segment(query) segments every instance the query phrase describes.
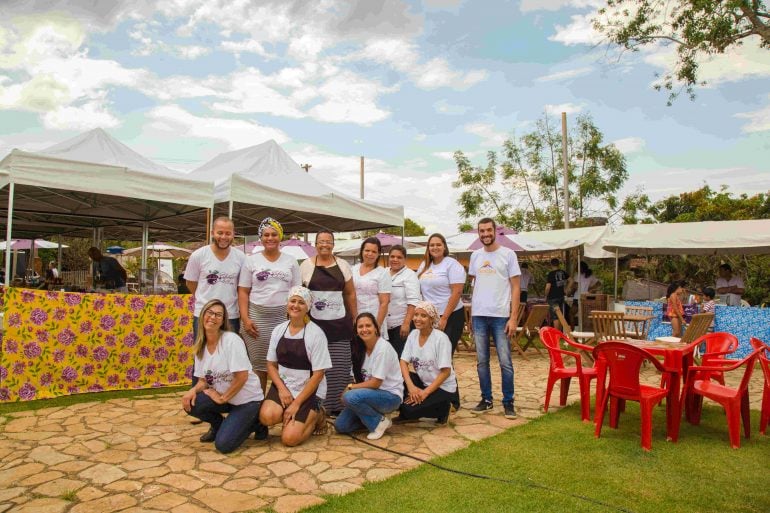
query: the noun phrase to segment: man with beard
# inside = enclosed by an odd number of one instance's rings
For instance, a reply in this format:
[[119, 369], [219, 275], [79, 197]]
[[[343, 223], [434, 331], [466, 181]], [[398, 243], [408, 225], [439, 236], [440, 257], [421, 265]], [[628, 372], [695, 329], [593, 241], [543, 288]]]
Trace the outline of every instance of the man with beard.
[[245, 258], [243, 252], [231, 246], [234, 236], [234, 223], [229, 217], [219, 217], [214, 221], [211, 233], [213, 242], [193, 252], [189, 259], [184, 275], [188, 289], [195, 299], [193, 331], [197, 339], [198, 319], [201, 310], [205, 304], [214, 299], [219, 299], [225, 304], [229, 319], [230, 330], [236, 333], [240, 332], [240, 320], [237, 296], [237, 287], [241, 266]]
[[483, 246], [472, 253], [468, 272], [474, 279], [471, 307], [473, 331], [477, 354], [477, 369], [482, 398], [476, 407], [470, 410], [474, 413], [483, 413], [493, 409], [491, 377], [489, 361], [490, 355], [490, 336], [494, 342], [501, 370], [504, 414], [505, 418], [517, 418], [514, 406], [514, 373], [511, 356], [510, 338], [517, 330], [517, 316], [520, 300], [520, 277], [521, 273], [515, 252], [499, 244], [496, 240], [496, 224], [492, 218], [483, 218], [478, 223], [478, 234]]

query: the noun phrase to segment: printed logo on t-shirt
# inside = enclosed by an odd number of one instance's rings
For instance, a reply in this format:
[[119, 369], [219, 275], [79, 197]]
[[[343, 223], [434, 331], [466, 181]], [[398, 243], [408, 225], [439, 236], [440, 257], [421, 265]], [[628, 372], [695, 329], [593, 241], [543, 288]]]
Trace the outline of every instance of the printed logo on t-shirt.
[[410, 362], [415, 370], [415, 371], [419, 371], [421, 369], [429, 369], [436, 365], [434, 360], [421, 360], [416, 357], [411, 357]]
[[361, 370], [362, 378], [364, 382], [369, 380], [373, 377], [372, 376], [367, 369], [363, 368]]
[[325, 299], [319, 299], [313, 303], [313, 307], [318, 311], [331, 310], [338, 310], [342, 307], [342, 302]]
[[232, 285], [236, 284], [237, 274], [231, 273], [225, 273], [215, 269], [216, 270], [209, 270], [205, 278], [208, 284], [211, 285], [221, 284], [224, 285]]
[[215, 387], [216, 384], [226, 383], [231, 383], [233, 379], [233, 374], [229, 372], [225, 371], [221, 372], [215, 372], [209, 369], [205, 371], [204, 376], [205, 381], [209, 387]]
[[272, 269], [267, 269], [263, 268], [255, 272], [254, 276], [257, 281], [265, 281], [271, 278], [288, 283], [291, 281], [291, 274], [285, 271]]
[[495, 274], [496, 272], [491, 263], [489, 260], [485, 260], [479, 268], [477, 272], [477, 274]]

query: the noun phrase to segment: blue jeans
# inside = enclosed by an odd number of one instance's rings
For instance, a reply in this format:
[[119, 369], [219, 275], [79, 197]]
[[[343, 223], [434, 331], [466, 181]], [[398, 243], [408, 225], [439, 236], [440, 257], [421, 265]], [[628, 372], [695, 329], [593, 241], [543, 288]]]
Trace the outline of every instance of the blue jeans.
[[509, 338], [505, 333], [505, 328], [508, 318], [502, 317], [472, 316], [472, 323], [477, 355], [477, 368], [482, 398], [487, 401], [492, 402], [492, 391], [490, 367], [490, 346], [489, 341], [490, 335], [494, 342], [500, 366], [502, 382], [503, 404], [513, 404], [514, 390], [514, 373], [511, 356], [511, 348]]
[[[229, 319], [230, 330], [240, 335], [240, 318], [236, 318], [234, 319]], [[193, 340], [197, 340], [199, 317], [194, 315], [193, 320]], [[198, 378], [193, 375], [192, 380], [192, 388], [197, 384]]]
[[[221, 453], [229, 453], [238, 448], [259, 426], [259, 412], [261, 405], [261, 401], [253, 401], [239, 405], [223, 404], [216, 404], [206, 393], [200, 392], [196, 395], [194, 406], [188, 414], [210, 424], [212, 428], [216, 431], [215, 446]], [[228, 413], [227, 417], [223, 417], [222, 413]]]
[[335, 429], [340, 433], [349, 433], [364, 427], [370, 432], [374, 431], [386, 413], [398, 410], [401, 400], [397, 395], [378, 389], [363, 388], [350, 390], [344, 393], [342, 400], [345, 407], [335, 421]]

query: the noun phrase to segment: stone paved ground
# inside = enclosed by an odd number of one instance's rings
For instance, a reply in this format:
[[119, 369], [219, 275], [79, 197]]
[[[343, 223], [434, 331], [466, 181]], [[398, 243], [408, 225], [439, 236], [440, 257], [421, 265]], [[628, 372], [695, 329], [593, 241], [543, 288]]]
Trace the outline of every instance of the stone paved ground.
[[[360, 488], [364, 482], [382, 480], [419, 464], [414, 460], [375, 449], [335, 433], [315, 437], [298, 448], [283, 448], [273, 429], [269, 441], [248, 440], [241, 449], [229, 455], [218, 454], [211, 446], [197, 441], [206, 426], [191, 426], [180, 405], [180, 392], [152, 398], [122, 399], [16, 413], [0, 419], [0, 512], [151, 512], [193, 513], [211, 511], [224, 513], [272, 508], [278, 513], [291, 512], [322, 501], [325, 494], [344, 494]], [[547, 357], [537, 357], [532, 353], [528, 361], [515, 360], [517, 421], [504, 419], [499, 403], [491, 413], [475, 417], [467, 410], [479, 400], [474, 354], [458, 353], [456, 367], [459, 376], [463, 408], [451, 417], [448, 426], [440, 427], [429, 421], [395, 426], [376, 444], [425, 458], [447, 454], [541, 414], [548, 364]], [[761, 377], [753, 382], [753, 408], [759, 408]], [[499, 391], [499, 370], [493, 369], [495, 391]], [[570, 401], [577, 399], [577, 383], [572, 383]], [[558, 388], [553, 396], [558, 401]]]

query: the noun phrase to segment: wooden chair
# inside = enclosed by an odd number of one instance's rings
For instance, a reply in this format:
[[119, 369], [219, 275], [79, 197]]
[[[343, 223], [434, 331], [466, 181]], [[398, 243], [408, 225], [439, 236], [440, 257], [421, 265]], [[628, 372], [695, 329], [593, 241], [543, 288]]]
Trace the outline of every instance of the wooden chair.
[[534, 338], [539, 336], [539, 330], [546, 318], [549, 310], [549, 305], [534, 305], [531, 309], [523, 326], [519, 327], [512, 343], [513, 348], [517, 350], [521, 356], [527, 359], [525, 352], [527, 348], [531, 346], [535, 348], [540, 355], [542, 353], [539, 348], [534, 345]]
[[[562, 327], [562, 330], [567, 339], [573, 340], [587, 344], [594, 342], [595, 336], [595, 332], [588, 332], [572, 331], [561, 310], [557, 309], [556, 311], [556, 315]], [[591, 361], [593, 361], [593, 354], [589, 351], [583, 351], [583, 354]]]
[[625, 306], [625, 312], [627, 316], [635, 316], [639, 318], [647, 317], [648, 319], [644, 321], [640, 320], [626, 320], [625, 325], [625, 331], [628, 336], [632, 338], [643, 340], [647, 338], [648, 333], [651, 322], [650, 322], [653, 317], [653, 307], [637, 306]]
[[598, 311], [594, 310], [590, 315], [593, 322], [595, 337], [597, 343], [615, 339], [623, 339], [627, 337], [623, 320], [624, 312], [608, 311]]
[[714, 318], [714, 313], [702, 313], [693, 315], [690, 323], [686, 328], [682, 337], [660, 337], [656, 340], [661, 340], [673, 342], [690, 343], [700, 338], [707, 333]]

